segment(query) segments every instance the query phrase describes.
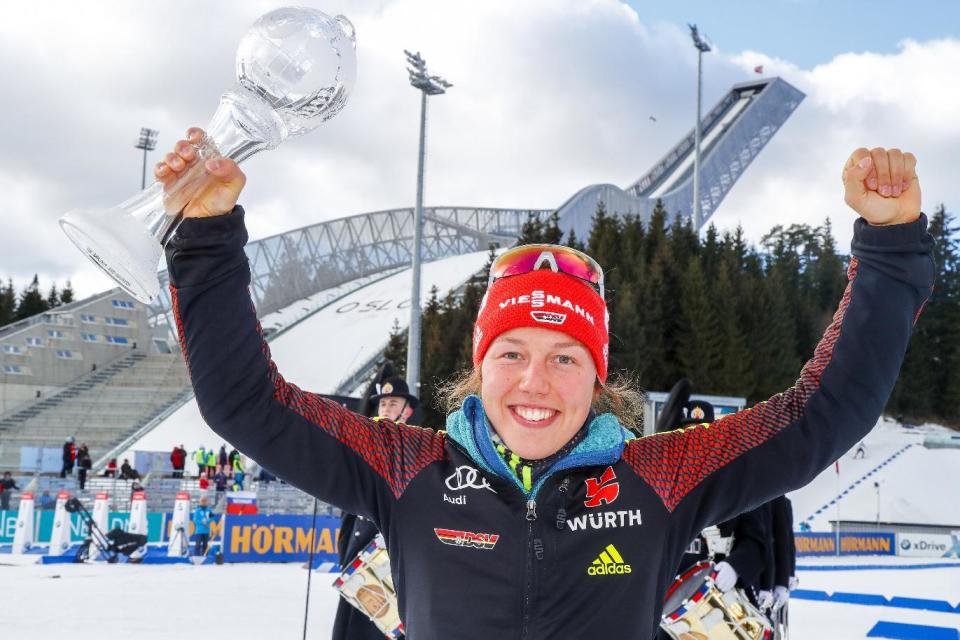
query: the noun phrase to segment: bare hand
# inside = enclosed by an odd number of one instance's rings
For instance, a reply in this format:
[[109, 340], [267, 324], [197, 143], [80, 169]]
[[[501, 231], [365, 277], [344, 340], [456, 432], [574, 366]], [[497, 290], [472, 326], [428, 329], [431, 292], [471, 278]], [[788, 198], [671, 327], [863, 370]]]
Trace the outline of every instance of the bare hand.
[[197, 152], [194, 146], [200, 143], [204, 133], [201, 128], [192, 128], [187, 131], [187, 139], [178, 141], [174, 146], [173, 152], [169, 153], [155, 166], [154, 177], [163, 184], [168, 195], [167, 208], [181, 212], [185, 218], [218, 216], [232, 211], [245, 184], [246, 178], [235, 162], [227, 158], [206, 159], [202, 169], [208, 174], [201, 177], [200, 186], [192, 193], [193, 189], [187, 188], [181, 197], [179, 189], [197, 157]]
[[916, 157], [910, 152], [905, 153], [898, 149], [886, 149], [877, 147], [871, 150], [860, 148], [854, 151], [846, 162], [842, 176], [845, 192], [845, 202], [871, 225], [892, 225], [912, 222], [918, 218], [921, 210], [921, 194], [920, 185], [916, 172]]

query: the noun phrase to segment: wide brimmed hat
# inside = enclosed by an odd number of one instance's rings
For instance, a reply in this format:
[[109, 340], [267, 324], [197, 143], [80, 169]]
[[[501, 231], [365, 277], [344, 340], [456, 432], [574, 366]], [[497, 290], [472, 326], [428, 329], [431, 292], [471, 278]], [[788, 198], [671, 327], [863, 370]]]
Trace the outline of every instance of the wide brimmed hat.
[[382, 398], [389, 397], [398, 397], [406, 399], [408, 404], [411, 409], [416, 409], [419, 403], [418, 398], [409, 392], [409, 388], [405, 380], [397, 375], [389, 378], [377, 385], [377, 394], [370, 398], [372, 403], [378, 403]]

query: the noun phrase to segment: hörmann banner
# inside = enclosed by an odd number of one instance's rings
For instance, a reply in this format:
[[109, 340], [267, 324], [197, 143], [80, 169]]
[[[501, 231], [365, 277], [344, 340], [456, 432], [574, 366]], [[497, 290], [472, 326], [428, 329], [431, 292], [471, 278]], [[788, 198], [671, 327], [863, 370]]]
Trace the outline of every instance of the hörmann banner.
[[290, 562], [307, 560], [313, 545], [315, 562], [337, 562], [336, 546], [340, 523], [340, 519], [327, 516], [318, 516], [313, 524], [311, 516], [301, 515], [228, 515], [225, 520], [224, 559], [229, 562]]
[[838, 555], [836, 546], [837, 542], [836, 533], [796, 533], [795, 537], [797, 556], [861, 555], [894, 555], [896, 551], [896, 540], [893, 533], [877, 532], [844, 532], [840, 534], [840, 549]]
[[899, 533], [897, 537], [897, 554], [902, 556], [921, 557], [947, 557], [954, 546], [954, 539], [948, 534]]

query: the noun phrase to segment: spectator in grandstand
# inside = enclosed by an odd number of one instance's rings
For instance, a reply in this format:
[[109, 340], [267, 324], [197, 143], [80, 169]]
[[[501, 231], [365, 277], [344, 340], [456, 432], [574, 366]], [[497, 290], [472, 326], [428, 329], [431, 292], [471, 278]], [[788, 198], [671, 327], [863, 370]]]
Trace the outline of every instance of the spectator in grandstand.
[[260, 482], [267, 483], [272, 482], [277, 480], [276, 476], [269, 471], [265, 468], [261, 467], [259, 473], [257, 477]]
[[220, 449], [217, 458], [217, 463], [221, 469], [227, 471], [229, 474], [230, 466], [230, 462], [228, 454], [226, 450], [226, 446], [227, 445], [223, 444]]
[[130, 494], [131, 500], [135, 493], [144, 491], [144, 486], [140, 483], [139, 479], [135, 479], [131, 484], [130, 489]]
[[[243, 485], [245, 477], [245, 473], [243, 465], [243, 458], [235, 448], [230, 456], [233, 473], [234, 482], [233, 489], [242, 491], [244, 489]], [[233, 453], [237, 453], [234, 457]]]
[[195, 528], [194, 531], [196, 537], [195, 542], [195, 556], [204, 556], [209, 542], [210, 528], [212, 517], [212, 512], [206, 496], [201, 496], [198, 505], [193, 514], [192, 519]]
[[130, 465], [129, 460], [125, 458], [121, 466], [120, 471], [120, 479], [141, 479], [141, 474], [137, 470]]
[[201, 445], [193, 454], [193, 459], [197, 467], [197, 476], [198, 478], [203, 475], [206, 467], [206, 453], [205, 448]]
[[222, 467], [218, 467], [213, 479], [216, 493], [214, 504], [215, 507], [219, 502], [227, 488], [229, 477], [228, 475]]
[[173, 470], [172, 478], [182, 478], [187, 455], [186, 451], [182, 444], [180, 446], [174, 447], [170, 455], [170, 459]]
[[63, 446], [62, 461], [62, 468], [59, 477], [64, 478], [68, 475], [72, 475], [77, 453], [75, 444], [75, 438], [72, 436], [68, 437]]
[[[913, 155], [896, 149], [856, 149], [842, 168], [845, 202], [857, 212], [846, 288], [836, 313], [793, 386], [754, 406], [711, 423], [637, 439], [625, 429], [642, 421], [643, 405], [636, 389], [607, 378], [609, 339], [603, 270], [590, 256], [559, 245], [520, 245], [496, 256], [473, 329], [472, 366], [445, 395], [450, 410], [443, 433], [359, 415], [285, 380], [272, 360], [251, 300], [245, 211], [236, 203], [246, 179], [234, 161], [220, 157], [203, 160], [210, 182], [194, 193], [173, 192], [172, 185], [195, 164], [203, 132], [194, 128], [157, 167], [156, 176], [171, 192], [170, 207], [185, 217], [165, 249], [173, 307], [201, 414], [216, 433], [305, 491], [326, 502], [370, 518], [387, 536], [393, 578], [407, 635], [422, 638], [499, 637], [505, 629], [531, 637], [650, 638], [660, 618], [665, 591], [685, 545], [699, 531], [807, 484], [872, 430], [894, 387], [915, 322], [934, 287], [933, 239], [920, 209], [920, 188]], [[814, 142], [811, 153], [822, 157], [824, 147]]]
[[9, 510], [10, 502], [13, 491], [19, 491], [20, 489], [13, 478], [11, 472], [5, 471], [1, 480], [0, 481], [0, 511], [4, 511]]
[[205, 468], [201, 473], [198, 480], [199, 488], [202, 491], [209, 491], [209, 480]]
[[88, 471], [92, 468], [92, 459], [88, 448], [85, 443], [81, 443], [77, 453], [78, 482], [80, 491], [85, 491], [85, 485]]
[[236, 448], [232, 448], [228, 456], [228, 463], [231, 469], [236, 470], [235, 461], [241, 454]]
[[212, 478], [216, 472], [217, 460], [217, 456], [215, 451], [212, 447], [207, 451], [206, 458], [206, 468], [208, 476]]
[[117, 478], [117, 458], [111, 458], [108, 462], [104, 470], [104, 477], [108, 477]]
[[56, 504], [56, 500], [51, 496], [49, 490], [44, 490], [41, 495], [38, 502], [38, 508], [41, 510], [53, 510]]

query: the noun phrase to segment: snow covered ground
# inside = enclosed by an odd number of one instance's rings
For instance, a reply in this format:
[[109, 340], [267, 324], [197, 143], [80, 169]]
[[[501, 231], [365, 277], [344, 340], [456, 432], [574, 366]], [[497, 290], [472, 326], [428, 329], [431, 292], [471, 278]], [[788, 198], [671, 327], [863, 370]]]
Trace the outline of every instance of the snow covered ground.
[[[878, 519], [882, 522], [906, 522], [943, 525], [960, 525], [960, 449], [928, 449], [921, 446], [927, 434], [954, 433], [933, 424], [906, 430], [891, 420], [881, 420], [864, 441], [866, 454], [863, 459], [854, 459], [852, 450], [839, 460], [839, 476], [832, 465], [807, 486], [789, 495], [794, 507], [795, 526], [806, 520], [814, 531], [831, 531], [830, 521], [837, 519], [837, 504], [841, 520], [872, 522]], [[863, 477], [864, 479], [833, 505], [828, 504]], [[816, 515], [817, 510], [828, 505], [827, 509]], [[878, 492], [875, 482], [879, 483], [879, 501]]]
[[[307, 572], [298, 564], [172, 565], [56, 565], [0, 566], [4, 597], [0, 611], [0, 639], [69, 637], [73, 640], [97, 640], [118, 636], [146, 640], [191, 637], [200, 629], [215, 630], [215, 637], [298, 639], [302, 637]], [[801, 566], [885, 564], [890, 568], [882, 570], [799, 571], [800, 588], [949, 600], [955, 606], [960, 600], [960, 561], [948, 568], [902, 569], [903, 559], [861, 558], [857, 559], [801, 561]], [[879, 620], [960, 630], [960, 614], [887, 607], [854, 605], [793, 599], [790, 610], [792, 640], [846, 640], [863, 638]], [[329, 638], [338, 597], [330, 586], [335, 574], [313, 573], [308, 638]]]

